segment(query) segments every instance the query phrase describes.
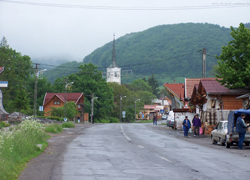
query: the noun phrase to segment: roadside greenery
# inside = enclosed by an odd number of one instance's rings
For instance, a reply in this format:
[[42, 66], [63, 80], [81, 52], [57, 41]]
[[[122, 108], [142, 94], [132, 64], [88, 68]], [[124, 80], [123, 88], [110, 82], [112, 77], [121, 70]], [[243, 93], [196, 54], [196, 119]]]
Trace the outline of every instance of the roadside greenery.
[[[1, 168], [0, 175], [0, 179], [2, 180], [17, 179], [20, 172], [24, 169], [26, 164], [28, 160], [40, 154], [47, 145], [46, 139], [50, 136], [46, 134], [43, 129], [43, 125], [35, 121], [31, 120], [25, 120], [18, 126], [10, 131], [0, 131], [0, 170]], [[42, 149], [40, 149], [36, 144], [42, 144]]]
[[228, 45], [222, 47], [222, 52], [220, 56], [217, 56], [219, 65], [218, 68], [218, 73], [216, 76], [222, 79], [218, 80], [222, 84], [229, 88], [249, 88], [250, 86], [250, 33], [250, 29], [246, 28], [242, 22], [236, 30], [232, 26], [231, 29], [231, 33], [230, 33], [233, 39], [232, 41], [229, 41]]
[[71, 128], [75, 127], [74, 123], [72, 122], [66, 122], [62, 124], [62, 128]]
[[45, 125], [45, 132], [50, 133], [59, 133], [63, 131], [62, 125], [60, 124], [47, 124], [49, 125]]

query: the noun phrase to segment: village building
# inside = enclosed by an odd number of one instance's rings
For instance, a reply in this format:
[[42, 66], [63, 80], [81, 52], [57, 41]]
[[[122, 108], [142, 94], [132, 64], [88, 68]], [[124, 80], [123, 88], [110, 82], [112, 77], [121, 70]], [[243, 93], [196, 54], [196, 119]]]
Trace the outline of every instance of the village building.
[[112, 61], [110, 65], [107, 69], [107, 82], [115, 82], [119, 84], [121, 84], [121, 68], [119, 68], [119, 66], [117, 64], [116, 60], [115, 45], [115, 38], [114, 36], [113, 43], [112, 59]]
[[176, 84], [175, 82], [174, 84], [164, 83], [163, 85], [164, 87], [167, 91], [170, 96], [169, 98], [171, 99], [171, 110], [176, 109], [182, 109], [184, 106], [184, 84], [182, 83]]
[[[77, 110], [78, 108], [79, 114], [76, 116], [79, 117], [80, 115], [81, 104], [85, 103], [84, 102], [84, 94], [82, 93], [66, 93], [66, 100], [65, 97], [65, 93], [46, 93], [44, 99], [43, 103], [43, 107], [45, 115], [46, 116], [50, 116], [51, 107], [63, 107], [66, 102], [74, 101], [77, 106]], [[84, 118], [84, 120], [88, 119], [88, 117]]]
[[243, 100], [241, 99], [235, 99], [239, 96], [247, 93], [250, 91], [247, 89], [242, 88], [236, 89], [230, 89], [222, 85], [215, 79], [201, 79], [198, 86], [194, 84], [192, 96], [190, 100], [190, 102], [194, 107], [198, 106], [200, 111], [201, 119], [203, 123], [207, 122], [208, 124], [213, 125], [222, 120], [227, 119], [228, 113], [232, 110], [236, 110], [242, 108]]

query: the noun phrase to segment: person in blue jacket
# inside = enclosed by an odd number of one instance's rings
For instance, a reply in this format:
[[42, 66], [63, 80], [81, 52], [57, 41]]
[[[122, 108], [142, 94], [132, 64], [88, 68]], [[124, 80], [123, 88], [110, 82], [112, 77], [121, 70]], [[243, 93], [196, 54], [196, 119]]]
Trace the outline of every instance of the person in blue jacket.
[[183, 122], [184, 136], [184, 137], [188, 137], [188, 131], [190, 127], [191, 129], [191, 124], [188, 118], [188, 116], [185, 116], [185, 118]]
[[241, 116], [237, 118], [236, 125], [236, 132], [238, 132], [239, 136], [238, 149], [243, 149], [243, 143], [245, 139], [246, 128], [249, 127], [249, 124], [245, 124], [244, 118], [245, 120], [246, 115], [247, 114], [243, 113], [240, 115]]

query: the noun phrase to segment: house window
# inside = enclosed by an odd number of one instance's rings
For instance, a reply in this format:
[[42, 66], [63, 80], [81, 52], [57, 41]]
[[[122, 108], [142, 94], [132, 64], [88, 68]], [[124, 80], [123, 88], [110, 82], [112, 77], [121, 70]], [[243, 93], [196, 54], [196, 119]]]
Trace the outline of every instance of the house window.
[[76, 106], [79, 108], [80, 108], [80, 105]]
[[59, 105], [61, 103], [58, 101], [54, 101], [54, 105]]

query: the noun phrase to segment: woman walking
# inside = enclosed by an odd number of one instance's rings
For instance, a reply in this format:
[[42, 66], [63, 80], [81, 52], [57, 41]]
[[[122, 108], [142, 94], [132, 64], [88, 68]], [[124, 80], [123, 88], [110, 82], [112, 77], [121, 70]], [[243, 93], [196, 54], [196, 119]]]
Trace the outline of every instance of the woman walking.
[[184, 137], [188, 137], [188, 133], [189, 129], [191, 126], [191, 124], [188, 118], [188, 116], [185, 116], [185, 118], [183, 122], [184, 136]]

